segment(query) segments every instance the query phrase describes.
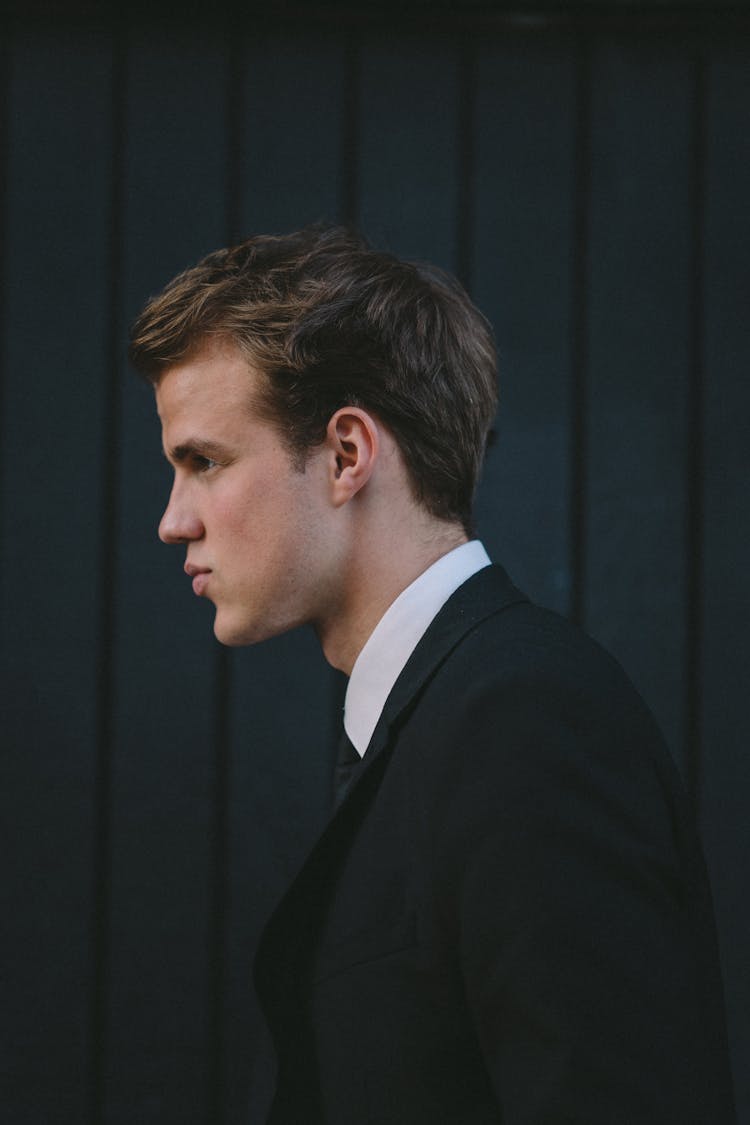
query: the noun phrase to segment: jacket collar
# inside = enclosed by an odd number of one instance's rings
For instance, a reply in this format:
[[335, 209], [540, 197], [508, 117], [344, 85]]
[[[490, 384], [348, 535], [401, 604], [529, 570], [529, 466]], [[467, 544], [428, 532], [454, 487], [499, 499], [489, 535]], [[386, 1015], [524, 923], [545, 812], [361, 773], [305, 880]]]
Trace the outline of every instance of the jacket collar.
[[389, 694], [363, 760], [362, 774], [388, 743], [391, 729], [417, 697], [425, 685], [466, 635], [483, 621], [515, 604], [528, 601], [525, 595], [515, 587], [502, 567], [495, 564], [477, 572], [455, 591], [438, 613], [419, 642]]

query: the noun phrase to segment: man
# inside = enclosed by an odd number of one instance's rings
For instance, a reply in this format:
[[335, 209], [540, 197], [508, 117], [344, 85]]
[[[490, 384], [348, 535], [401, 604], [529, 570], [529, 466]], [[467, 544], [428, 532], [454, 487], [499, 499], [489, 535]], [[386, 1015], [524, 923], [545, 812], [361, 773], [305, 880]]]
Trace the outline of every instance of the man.
[[724, 1124], [733, 1120], [721, 991], [709, 892], [699, 845], [679, 780], [647, 709], [614, 661], [557, 616], [532, 606], [472, 537], [471, 504], [495, 404], [495, 357], [490, 328], [457, 283], [433, 268], [399, 262], [337, 228], [316, 227], [282, 238], [261, 237], [210, 255], [150, 302], [133, 328], [132, 359], [153, 383], [174, 485], [159, 530], [164, 542], [184, 545], [194, 591], [215, 604], [215, 634], [227, 645], [252, 644], [304, 623], [313, 624], [328, 662], [349, 675], [337, 804], [325, 831], [266, 927], [256, 960], [255, 981], [274, 1041], [277, 1071], [273, 1104], [253, 1107], [250, 1121], [289, 1125], [480, 1125]]

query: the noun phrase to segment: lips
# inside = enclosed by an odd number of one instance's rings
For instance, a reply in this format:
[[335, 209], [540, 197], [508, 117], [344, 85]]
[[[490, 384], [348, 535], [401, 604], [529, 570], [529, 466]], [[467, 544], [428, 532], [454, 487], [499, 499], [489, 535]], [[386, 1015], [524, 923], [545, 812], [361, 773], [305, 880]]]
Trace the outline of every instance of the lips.
[[202, 568], [186, 560], [184, 567], [185, 572], [193, 579], [192, 586], [195, 596], [202, 596], [205, 590], [211, 570], [208, 568]]

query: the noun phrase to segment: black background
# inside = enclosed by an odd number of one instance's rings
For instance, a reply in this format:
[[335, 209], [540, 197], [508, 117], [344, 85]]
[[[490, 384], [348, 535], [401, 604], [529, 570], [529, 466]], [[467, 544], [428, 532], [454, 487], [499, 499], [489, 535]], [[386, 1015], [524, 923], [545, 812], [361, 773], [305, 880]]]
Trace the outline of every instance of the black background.
[[746, 724], [748, 652], [750, 337], [750, 27], [744, 6], [605, 4], [198, 5], [173, 17], [165, 4], [128, 8], [36, 2], [4, 11], [0, 52], [1, 226], [0, 579], [2, 586], [2, 890], [3, 974], [0, 1120], [13, 1125], [239, 1122], [256, 1025], [248, 970], [258, 927], [325, 817], [333, 737], [342, 688], [306, 632], [231, 654], [212, 641], [210, 607], [192, 598], [179, 553], [160, 546], [154, 531], [170, 485], [149, 390], [126, 367], [126, 329], [148, 294], [205, 252], [254, 231], [285, 231], [320, 217], [353, 219], [380, 245], [458, 271], [496, 328], [501, 360], [501, 414], [479, 501], [479, 530], [490, 551], [537, 600], [576, 618], [620, 658], [659, 718], [698, 807], [716, 900], [741, 1122], [750, 1123], [750, 1007]]

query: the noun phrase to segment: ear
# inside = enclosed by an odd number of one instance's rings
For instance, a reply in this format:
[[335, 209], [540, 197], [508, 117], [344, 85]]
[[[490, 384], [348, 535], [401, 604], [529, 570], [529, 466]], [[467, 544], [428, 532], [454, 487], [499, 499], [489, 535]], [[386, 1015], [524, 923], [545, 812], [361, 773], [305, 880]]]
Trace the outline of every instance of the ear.
[[327, 426], [326, 439], [331, 451], [331, 487], [334, 504], [340, 507], [359, 492], [372, 476], [378, 459], [380, 447], [379, 424], [366, 410], [350, 406], [339, 409], [331, 418]]

